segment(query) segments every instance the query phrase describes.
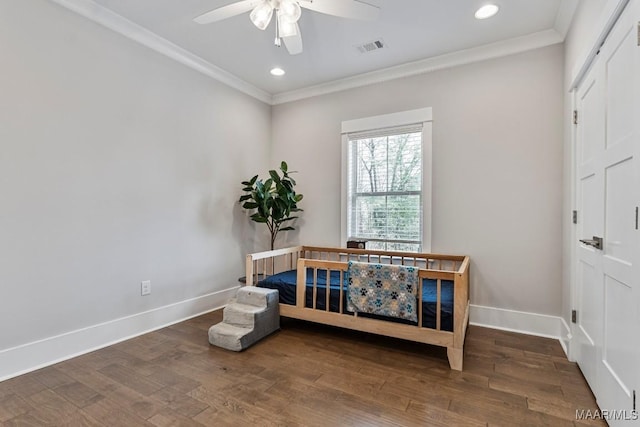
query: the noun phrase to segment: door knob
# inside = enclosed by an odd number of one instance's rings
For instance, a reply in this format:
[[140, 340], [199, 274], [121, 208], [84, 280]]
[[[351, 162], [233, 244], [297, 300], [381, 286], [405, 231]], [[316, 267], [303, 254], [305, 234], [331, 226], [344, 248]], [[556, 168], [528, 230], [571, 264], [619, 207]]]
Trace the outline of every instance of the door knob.
[[591, 246], [597, 249], [602, 250], [603, 244], [603, 238], [595, 236], [592, 237], [594, 238], [590, 240], [588, 239], [581, 239], [580, 242], [586, 245]]

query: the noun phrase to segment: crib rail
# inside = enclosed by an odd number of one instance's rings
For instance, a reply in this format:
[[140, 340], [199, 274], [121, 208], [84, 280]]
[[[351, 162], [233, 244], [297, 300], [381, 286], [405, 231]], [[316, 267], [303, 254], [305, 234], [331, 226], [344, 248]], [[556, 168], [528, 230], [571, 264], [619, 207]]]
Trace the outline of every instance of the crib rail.
[[328, 248], [312, 246], [301, 246], [302, 258], [332, 261], [341, 261], [345, 262], [350, 261], [412, 266], [425, 269], [445, 271], [456, 271], [460, 269], [465, 258], [464, 256], [460, 256], [437, 254], [402, 252], [348, 248]]
[[[247, 285], [256, 283], [256, 276], [261, 275], [270, 275], [287, 270], [294, 269], [299, 258], [344, 262], [351, 261], [412, 266], [432, 271], [455, 272], [461, 273], [469, 266], [463, 264], [469, 257], [451, 255], [368, 250], [349, 248], [327, 248], [312, 246], [296, 246], [289, 248], [260, 252], [247, 255]], [[254, 280], [249, 284], [250, 276]]]
[[[349, 248], [327, 248], [312, 246], [298, 246], [290, 248], [263, 252], [248, 255], [246, 261], [246, 285], [255, 285], [261, 277], [297, 268], [296, 305], [280, 304], [280, 314], [284, 316], [424, 343], [447, 347], [447, 353], [452, 369], [462, 370], [464, 340], [469, 316], [469, 277], [470, 259], [466, 256], [353, 249]], [[412, 266], [419, 268], [420, 283], [424, 278], [436, 280], [436, 320], [435, 328], [423, 327], [422, 295], [419, 295], [418, 313], [419, 317], [417, 324], [406, 324], [391, 322], [360, 316], [348, 312], [343, 302], [346, 290], [343, 281], [349, 261], [353, 261]], [[442, 330], [442, 280], [451, 280], [454, 284], [454, 301], [453, 332]], [[331, 271], [337, 271], [339, 275], [339, 302], [337, 310], [331, 310]], [[324, 309], [318, 309], [319, 299], [318, 272], [324, 271], [328, 278], [323, 301]], [[312, 268], [313, 282], [311, 289], [312, 307], [306, 307], [306, 270]]]
[[[358, 313], [352, 313], [347, 311], [344, 305], [346, 288], [344, 283], [344, 279], [349, 263], [338, 261], [328, 261], [300, 258], [297, 264], [296, 307], [300, 309], [308, 308], [341, 314], [347, 314], [357, 317]], [[420, 284], [424, 278], [436, 280], [436, 318], [435, 327], [430, 329], [441, 330], [442, 318], [442, 280], [455, 281], [455, 273], [435, 270], [421, 270], [418, 273]], [[339, 299], [338, 310], [332, 309], [331, 304], [331, 284], [336, 285], [335, 281], [331, 281], [331, 272], [338, 272]], [[423, 324], [422, 286], [418, 286], [417, 304], [418, 312], [417, 328], [426, 328]], [[318, 308], [318, 289], [323, 289], [325, 294], [324, 308]], [[318, 284], [319, 271], [325, 271], [326, 283], [323, 287]], [[311, 307], [307, 307], [307, 292], [311, 292]], [[312, 281], [309, 287], [307, 276], [311, 270]]]
[[303, 246], [298, 246], [289, 248], [260, 252], [246, 255], [246, 285], [251, 286], [257, 283], [261, 278], [288, 270], [292, 270], [296, 268], [297, 262], [303, 252]]

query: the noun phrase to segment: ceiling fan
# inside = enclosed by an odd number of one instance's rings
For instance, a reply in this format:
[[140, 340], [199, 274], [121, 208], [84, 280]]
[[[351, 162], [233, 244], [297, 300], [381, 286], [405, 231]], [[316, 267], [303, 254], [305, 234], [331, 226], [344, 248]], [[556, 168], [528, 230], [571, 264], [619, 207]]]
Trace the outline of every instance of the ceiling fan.
[[358, 0], [242, 0], [207, 12], [195, 18], [195, 22], [201, 24], [207, 24], [219, 21], [251, 11], [250, 18], [253, 24], [261, 30], [265, 30], [269, 24], [275, 11], [275, 28], [276, 32], [275, 45], [281, 46], [282, 40], [290, 54], [294, 55], [302, 52], [302, 40], [298, 21], [301, 15], [301, 8], [339, 17], [364, 20], [376, 20], [379, 14], [379, 8]]

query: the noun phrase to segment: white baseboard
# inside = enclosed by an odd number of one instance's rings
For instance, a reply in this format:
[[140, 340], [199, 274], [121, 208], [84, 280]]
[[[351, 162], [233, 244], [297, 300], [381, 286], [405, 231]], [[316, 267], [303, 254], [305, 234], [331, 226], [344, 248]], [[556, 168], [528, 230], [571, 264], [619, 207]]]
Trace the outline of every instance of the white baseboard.
[[570, 344], [572, 337], [571, 329], [563, 317], [560, 318], [561, 324], [561, 330], [562, 330], [560, 339], [560, 343], [567, 357], [570, 361], [574, 361], [571, 354], [570, 349]]
[[[239, 286], [230, 288], [133, 315], [117, 319], [0, 351], [0, 382], [80, 355], [85, 354], [200, 315], [223, 307], [236, 292]], [[475, 305], [470, 305], [470, 324], [485, 327], [544, 337], [558, 339], [563, 349], [567, 353], [571, 336], [570, 328], [562, 317]]]
[[54, 364], [159, 329], [220, 308], [225, 305], [230, 298], [234, 296], [239, 286], [231, 288], [121, 318], [36, 341], [0, 351], [0, 382], [4, 380]]
[[568, 344], [571, 338], [570, 328], [562, 317], [490, 307], [474, 305], [470, 305], [470, 324], [490, 328], [555, 339], [559, 340], [563, 349], [567, 354]]

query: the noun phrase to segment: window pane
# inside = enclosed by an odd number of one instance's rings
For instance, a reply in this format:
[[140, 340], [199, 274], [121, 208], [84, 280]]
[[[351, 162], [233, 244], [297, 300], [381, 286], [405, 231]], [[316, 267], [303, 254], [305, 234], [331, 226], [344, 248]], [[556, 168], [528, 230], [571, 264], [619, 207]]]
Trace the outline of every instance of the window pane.
[[374, 241], [370, 241], [366, 243], [366, 249], [379, 250], [387, 250], [387, 246], [386, 242]]
[[355, 210], [356, 225], [355, 236], [362, 238], [375, 238], [386, 239], [387, 216], [386, 201], [386, 196], [375, 196], [373, 197], [359, 197], [356, 199]]
[[390, 136], [388, 141], [389, 183], [388, 191], [420, 191], [422, 178], [421, 171], [421, 160], [422, 156], [421, 143], [421, 134], [418, 133]]
[[420, 201], [420, 196], [389, 196], [387, 199], [387, 225], [386, 238], [393, 240], [415, 240], [420, 241], [421, 210]]
[[357, 192], [387, 192], [387, 147], [386, 138], [374, 138], [370, 139], [359, 140], [356, 142], [357, 162]]
[[379, 138], [371, 138], [354, 141], [356, 157], [356, 177], [357, 185], [356, 192], [365, 193], [396, 191], [421, 191], [421, 161], [422, 157], [421, 142], [421, 133], [411, 133]]
[[372, 238], [390, 240], [408, 240], [421, 241], [421, 197], [416, 195], [408, 195], [406, 196], [361, 196], [356, 198], [355, 219], [356, 229], [353, 237], [364, 238]]
[[[391, 251], [403, 251], [416, 252], [420, 252], [421, 250], [420, 244], [406, 243], [400, 243], [388, 242], [386, 245], [386, 250]], [[369, 244], [367, 244], [367, 249], [369, 248]]]

